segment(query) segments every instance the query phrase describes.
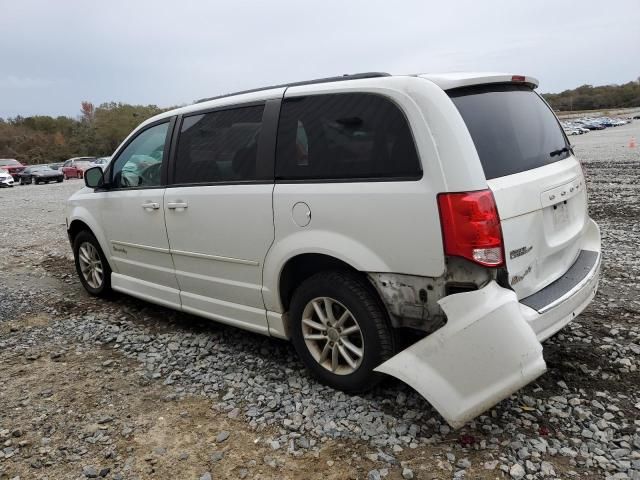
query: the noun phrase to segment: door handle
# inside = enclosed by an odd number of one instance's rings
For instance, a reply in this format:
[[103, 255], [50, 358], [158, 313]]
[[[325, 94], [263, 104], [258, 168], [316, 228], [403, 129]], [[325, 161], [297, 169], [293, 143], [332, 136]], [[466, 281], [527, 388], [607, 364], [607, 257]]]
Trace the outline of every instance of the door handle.
[[175, 210], [176, 209], [186, 209], [188, 206], [188, 204], [184, 202], [168, 202], [167, 204], [167, 208]]
[[153, 202], [142, 203], [142, 208], [147, 209], [151, 209], [155, 210], [160, 208], [160, 207], [159, 203]]

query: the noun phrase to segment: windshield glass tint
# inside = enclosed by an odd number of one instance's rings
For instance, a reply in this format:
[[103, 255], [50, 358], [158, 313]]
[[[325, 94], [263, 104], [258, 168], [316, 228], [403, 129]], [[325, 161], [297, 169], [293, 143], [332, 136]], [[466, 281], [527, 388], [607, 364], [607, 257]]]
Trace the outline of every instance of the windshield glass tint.
[[540, 97], [530, 87], [510, 85], [484, 85], [448, 91], [449, 95], [461, 114], [468, 128], [476, 147], [487, 179], [492, 179], [540, 167], [565, 158], [569, 156], [566, 139], [553, 113]]

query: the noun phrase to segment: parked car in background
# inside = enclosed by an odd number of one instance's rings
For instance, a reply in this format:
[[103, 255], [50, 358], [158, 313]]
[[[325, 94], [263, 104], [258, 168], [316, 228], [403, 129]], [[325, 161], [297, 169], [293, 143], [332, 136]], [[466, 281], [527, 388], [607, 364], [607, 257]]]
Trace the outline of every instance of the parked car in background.
[[14, 159], [0, 159], [0, 168], [9, 172], [16, 181], [19, 173], [27, 167], [22, 164]]
[[54, 162], [56, 163], [51, 163], [46, 165], [48, 166], [54, 170], [60, 170], [64, 163], [65, 162]]
[[0, 169], [0, 187], [13, 187], [14, 185], [14, 180], [12, 175], [8, 172], [6, 170]]
[[52, 181], [63, 182], [63, 174], [61, 171], [52, 169], [46, 165], [41, 165], [39, 166], [34, 166], [28, 167], [20, 173], [20, 184], [22, 185], [34, 183], [34, 184], [54, 182]]
[[90, 164], [97, 159], [94, 157], [76, 157], [66, 160], [62, 167], [62, 171], [65, 179], [76, 178], [83, 178], [84, 172], [86, 169], [90, 168]]
[[459, 427], [545, 372], [542, 342], [574, 320], [594, 298], [598, 283], [601, 253], [600, 229], [589, 216], [583, 170], [549, 105], [535, 92], [538, 82], [528, 76], [490, 73], [395, 76], [374, 73], [324, 79], [224, 96], [160, 114], [142, 123], [117, 150], [107, 168], [86, 170], [85, 186], [68, 200], [66, 222], [78, 276], [90, 295], [107, 295], [111, 289], [175, 309], [275, 337], [291, 339], [301, 359], [318, 379], [335, 388], [356, 392], [372, 387], [383, 378], [379, 372], [397, 376], [427, 398], [452, 426]]
[[100, 157], [95, 160], [95, 161], [91, 162], [91, 167], [99, 166], [103, 171], [109, 163], [111, 159], [110, 155], [109, 157]]

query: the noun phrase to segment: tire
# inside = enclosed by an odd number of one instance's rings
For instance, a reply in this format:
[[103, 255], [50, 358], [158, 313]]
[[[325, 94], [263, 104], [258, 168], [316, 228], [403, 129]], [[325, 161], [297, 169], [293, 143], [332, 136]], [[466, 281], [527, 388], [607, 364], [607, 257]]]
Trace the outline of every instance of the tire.
[[[292, 343], [301, 359], [314, 376], [323, 383], [337, 389], [349, 392], [358, 392], [372, 388], [383, 379], [384, 375], [372, 370], [391, 357], [395, 351], [395, 340], [386, 311], [372, 286], [365, 279], [355, 272], [343, 271], [328, 271], [316, 274], [304, 281], [295, 291], [290, 306]], [[329, 298], [332, 312], [329, 317], [342, 318], [345, 309], [350, 315], [340, 328], [329, 328], [323, 333], [318, 331], [320, 316], [312, 302], [318, 302], [325, 317], [327, 316], [327, 305], [324, 298]], [[333, 356], [334, 349], [338, 350], [338, 367], [334, 371]], [[342, 336], [349, 330], [353, 330], [354, 323], [360, 330], [346, 338]], [[356, 366], [349, 363], [341, 352], [345, 350], [352, 360], [356, 360]], [[305, 334], [317, 337], [324, 335], [327, 339], [310, 340], [305, 338]], [[322, 361], [327, 348], [331, 349], [327, 359]], [[354, 352], [353, 346], [361, 353], [360, 359]], [[309, 322], [316, 326], [310, 328]], [[339, 320], [332, 324], [338, 325]], [[330, 318], [328, 324], [332, 323]]]
[[34, 185], [38, 185], [40, 183], [34, 178], [33, 177], [32, 182]]
[[59, 183], [63, 182], [63, 178], [61, 177], [59, 178], [58, 179], [57, 177], [56, 182]]
[[[111, 294], [111, 270], [102, 250], [97, 240], [93, 234], [86, 230], [82, 230], [75, 238], [73, 244], [73, 248], [76, 270], [82, 284], [86, 291], [93, 296], [106, 297]], [[99, 260], [102, 271], [102, 275], [98, 283], [97, 276], [93, 276], [91, 273], [83, 274], [83, 268], [86, 268], [87, 262], [81, 259], [81, 254], [83, 258]], [[95, 251], [95, 257], [92, 255]]]

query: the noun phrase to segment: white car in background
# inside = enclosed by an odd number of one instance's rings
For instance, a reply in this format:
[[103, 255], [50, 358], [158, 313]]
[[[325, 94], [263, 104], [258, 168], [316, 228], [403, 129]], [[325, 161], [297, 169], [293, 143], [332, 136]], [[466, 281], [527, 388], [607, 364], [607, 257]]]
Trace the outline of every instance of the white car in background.
[[12, 175], [5, 170], [4, 169], [0, 169], [0, 187], [13, 187], [14, 185], [14, 180]]
[[108, 156], [109, 157], [100, 157], [95, 160], [95, 161], [91, 162], [90, 167], [100, 167], [103, 171], [109, 163], [112, 157]]
[[304, 364], [322, 382], [347, 392], [372, 388], [386, 374], [396, 376], [421, 393], [453, 427], [459, 427], [541, 375], [546, 369], [541, 342], [564, 327], [586, 308], [597, 291], [601, 254], [600, 229], [588, 215], [585, 177], [580, 164], [553, 111], [535, 91], [538, 81], [528, 76], [492, 73], [413, 75], [361, 74], [266, 88], [215, 98], [160, 114], [144, 122], [120, 145], [106, 169], [87, 169], [85, 186], [68, 200], [66, 223], [80, 281], [91, 295], [105, 295], [114, 289], [167, 307], [267, 335], [291, 340]]

